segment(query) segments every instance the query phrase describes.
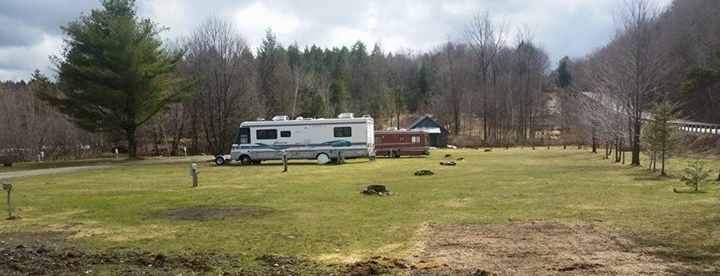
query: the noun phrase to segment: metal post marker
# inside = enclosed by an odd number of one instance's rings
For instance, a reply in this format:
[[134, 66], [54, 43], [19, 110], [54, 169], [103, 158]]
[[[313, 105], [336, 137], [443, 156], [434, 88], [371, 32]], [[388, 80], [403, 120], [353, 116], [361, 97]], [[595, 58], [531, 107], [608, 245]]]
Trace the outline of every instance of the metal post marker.
[[190, 166], [189, 171], [192, 178], [192, 187], [197, 187], [198, 185], [198, 178], [197, 174], [198, 174], [197, 168], [197, 164], [195, 163], [191, 163]]
[[345, 158], [342, 151], [340, 150], [338, 150], [337, 155], [338, 153], [337, 163], [340, 164], [344, 164], [345, 162]]
[[116, 160], [117, 159], [119, 158], [118, 153], [119, 153], [117, 148], [115, 149], [114, 150]]
[[7, 192], [8, 212], [8, 219], [13, 219], [12, 212], [11, 197], [12, 183], [8, 182], [3, 182], [2, 185], [3, 189]]

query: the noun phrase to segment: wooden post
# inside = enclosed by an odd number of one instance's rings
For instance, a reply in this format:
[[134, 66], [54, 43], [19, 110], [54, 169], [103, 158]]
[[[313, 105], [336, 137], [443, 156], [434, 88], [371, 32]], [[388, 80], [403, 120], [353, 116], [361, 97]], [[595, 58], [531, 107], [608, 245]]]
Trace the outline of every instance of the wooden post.
[[288, 168], [288, 156], [286, 151], [284, 149], [282, 152], [283, 157], [282, 155], [284, 170], [283, 172], [287, 172]]
[[195, 163], [191, 163], [190, 166], [189, 170], [192, 180], [192, 187], [197, 187], [198, 185], [198, 175], [197, 164]]
[[8, 214], [8, 219], [13, 219], [12, 213], [11, 196], [12, 184], [9, 182], [3, 182], [2, 185], [3, 189], [7, 192]]
[[7, 193], [8, 211], [8, 219], [9, 219], [13, 218], [12, 213], [11, 195], [11, 190], [8, 190]]

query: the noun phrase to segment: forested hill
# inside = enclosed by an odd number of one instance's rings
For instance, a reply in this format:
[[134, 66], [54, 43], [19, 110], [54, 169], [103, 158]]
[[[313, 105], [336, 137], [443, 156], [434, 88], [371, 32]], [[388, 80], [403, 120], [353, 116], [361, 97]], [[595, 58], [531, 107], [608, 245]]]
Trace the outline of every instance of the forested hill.
[[[719, 1], [707, 0], [694, 0], [686, 1], [676, 0], [654, 20], [648, 35], [643, 42], [652, 44], [648, 49], [654, 54], [644, 61], [648, 65], [646, 70], [655, 74], [656, 85], [655, 90], [647, 95], [647, 108], [655, 100], [668, 94], [669, 98], [676, 104], [683, 118], [706, 123], [719, 123]], [[613, 70], [608, 60], [619, 58], [631, 62], [631, 57], [623, 56], [623, 49], [629, 43], [623, 35], [628, 32], [623, 31], [611, 42], [583, 59], [577, 60], [576, 73], [585, 77], [577, 78], [578, 89], [584, 91], [597, 91], [599, 83], [593, 81], [593, 75]]]
[[[488, 12], [469, 16], [467, 25], [460, 30], [450, 30], [464, 35], [425, 52], [383, 50], [383, 44], [367, 45], [360, 41], [352, 45], [331, 49], [308, 45], [281, 45], [272, 30], [268, 29], [260, 47], [254, 50], [230, 22], [212, 18], [202, 22], [175, 46], [184, 53], [175, 74], [185, 82], [172, 90], [188, 90], [191, 94], [181, 102], [168, 105], [140, 129], [139, 137], [146, 143], [161, 145], [176, 154], [181, 145], [187, 146], [192, 153], [223, 153], [228, 149], [240, 122], [261, 117], [269, 118], [275, 115], [314, 117], [332, 117], [342, 112], [371, 115], [384, 124], [403, 114], [431, 114], [455, 136], [469, 135], [489, 144], [532, 143], [551, 128], [560, 128], [564, 141], [591, 143], [591, 133], [630, 139], [634, 130], [626, 129], [635, 111], [647, 112], [655, 102], [665, 99], [673, 101], [684, 118], [711, 123], [719, 122], [719, 2], [714, 0], [676, 0], [664, 10], [653, 9], [654, 1], [630, 1], [628, 7], [619, 7], [617, 25], [612, 41], [586, 56], [551, 61], [542, 46], [544, 39], [509, 22], [496, 21]], [[31, 92], [37, 83], [3, 83], [0, 93], [0, 144], [8, 148], [30, 149], [27, 156], [33, 156], [50, 141], [66, 141], [70, 144], [116, 145], [124, 139], [112, 130], [103, 136], [84, 132], [71, 125], [66, 117], [36, 98]], [[600, 121], [595, 109], [579, 98], [583, 91], [602, 94], [617, 102], [626, 118], [608, 118]], [[648, 16], [633, 22], [634, 3], [648, 4]], [[642, 84], [629, 79], [635, 71]], [[639, 91], [638, 101], [633, 103], [634, 96], [628, 91]], [[633, 57], [632, 49], [637, 49], [644, 56]], [[58, 86], [54, 86], [55, 94], [63, 93]], [[59, 127], [66, 131], [44, 131]], [[624, 121], [621, 127], [611, 121]]]

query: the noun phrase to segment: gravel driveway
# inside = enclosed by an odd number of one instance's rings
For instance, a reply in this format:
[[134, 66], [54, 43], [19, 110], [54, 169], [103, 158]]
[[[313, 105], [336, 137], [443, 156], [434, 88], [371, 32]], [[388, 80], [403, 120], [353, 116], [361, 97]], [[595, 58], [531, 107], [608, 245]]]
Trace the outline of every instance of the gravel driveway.
[[19, 171], [0, 173], [0, 178], [5, 180], [14, 178], [36, 176], [41, 175], [52, 174], [67, 173], [81, 171], [103, 169], [125, 166], [145, 165], [154, 164], [180, 163], [187, 162], [201, 162], [208, 161], [210, 157], [208, 156], [193, 156], [195, 157], [181, 158], [170, 158], [164, 159], [144, 160], [115, 164], [102, 164], [83, 166], [77, 166], [56, 168], [40, 169], [23, 171]]

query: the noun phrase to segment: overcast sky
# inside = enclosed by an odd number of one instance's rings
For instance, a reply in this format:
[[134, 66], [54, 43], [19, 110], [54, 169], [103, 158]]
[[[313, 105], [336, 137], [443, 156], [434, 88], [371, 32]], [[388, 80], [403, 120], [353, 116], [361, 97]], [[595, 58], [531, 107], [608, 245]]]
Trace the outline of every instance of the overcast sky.
[[[398, 0], [331, 1], [311, 0], [307, 1], [285, 0], [255, 1], [249, 0], [136, 0], [139, 15], [169, 28], [162, 36], [168, 41], [187, 35], [202, 21], [211, 16], [232, 21], [254, 50], [260, 44], [266, 28], [271, 28], [284, 46], [296, 42], [301, 48], [314, 44], [322, 47], [349, 46], [359, 39], [371, 49], [373, 44], [380, 43], [386, 52], [412, 49], [414, 53], [429, 51], [451, 38], [456, 41], [463, 40], [464, 28], [474, 12], [489, 10], [495, 21], [507, 21], [513, 32], [526, 27], [533, 32], [535, 43], [547, 50], [553, 65], [564, 56], [581, 57], [608, 42], [613, 28], [613, 13], [618, 10], [625, 0], [495, 0], [406, 1]], [[0, 6], [0, 80], [28, 80], [33, 69], [38, 68], [47, 75], [53, 75], [49, 56], [61, 54], [63, 35], [59, 27], [100, 6], [100, 0], [3, 0]], [[671, 0], [658, 0], [659, 5], [664, 8]]]

